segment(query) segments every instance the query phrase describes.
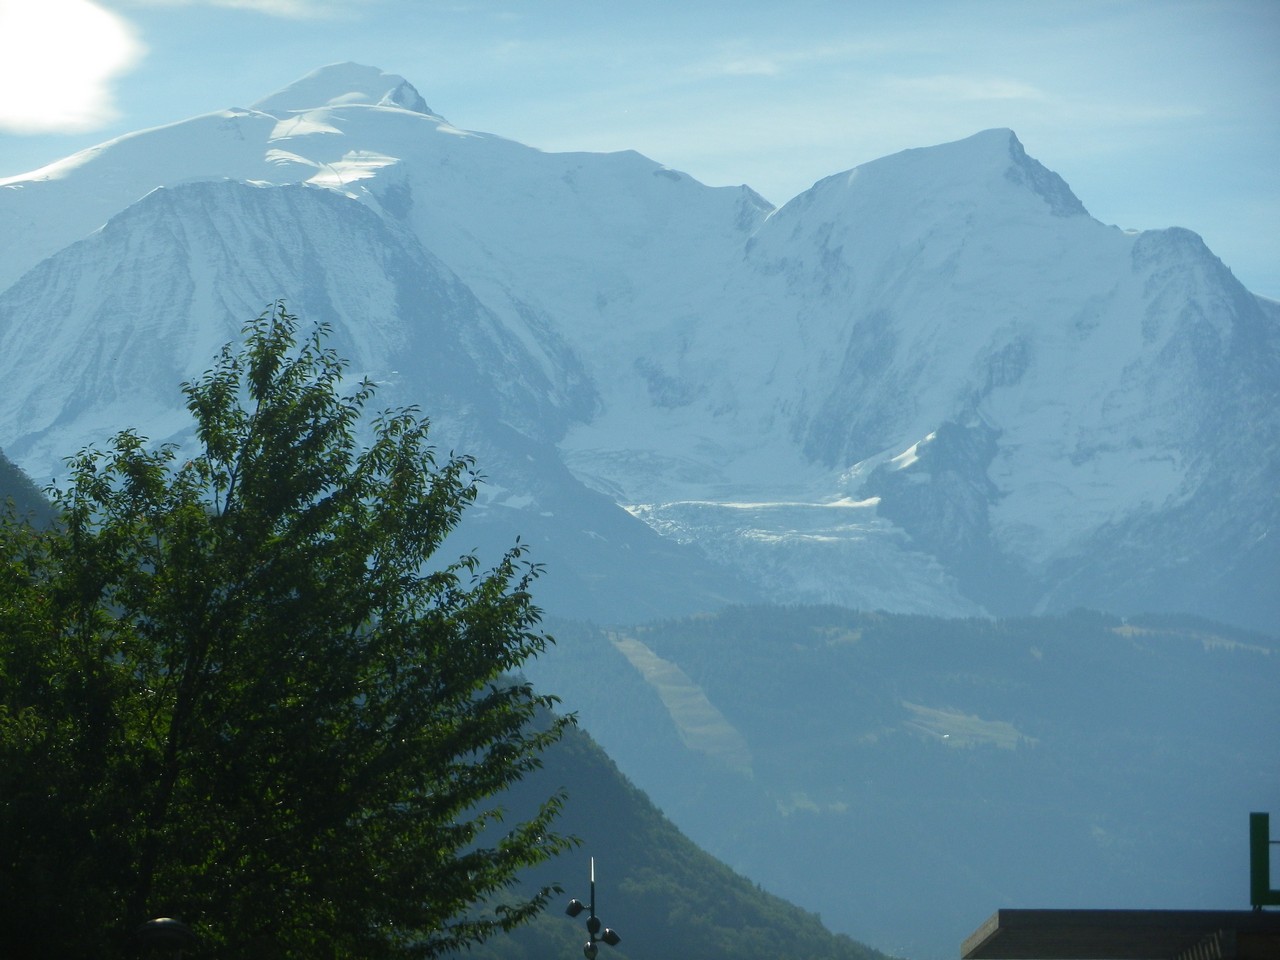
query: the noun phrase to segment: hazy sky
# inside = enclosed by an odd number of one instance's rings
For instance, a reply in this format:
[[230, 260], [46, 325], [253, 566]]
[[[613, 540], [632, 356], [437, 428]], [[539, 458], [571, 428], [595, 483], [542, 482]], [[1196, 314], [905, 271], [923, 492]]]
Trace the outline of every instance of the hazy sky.
[[0, 0], [0, 177], [21, 173], [110, 137], [230, 106], [245, 106], [323, 64], [351, 59], [406, 76], [435, 111], [461, 127], [495, 133], [547, 150], [636, 150], [712, 185], [747, 183], [779, 205], [823, 177], [901, 149], [957, 139], [989, 127], [1013, 127], [1030, 154], [1064, 177], [1095, 218], [1129, 228], [1183, 226], [1196, 230], [1252, 291], [1280, 299], [1280, 0], [873, 0], [678, 0], [494, 0]]

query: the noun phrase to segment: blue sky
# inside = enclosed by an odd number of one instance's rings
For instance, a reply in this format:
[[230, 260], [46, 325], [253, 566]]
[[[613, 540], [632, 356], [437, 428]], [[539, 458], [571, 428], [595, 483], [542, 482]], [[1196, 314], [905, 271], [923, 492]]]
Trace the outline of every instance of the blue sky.
[[636, 150], [712, 185], [747, 183], [779, 205], [823, 177], [901, 149], [953, 140], [989, 127], [1012, 127], [1032, 155], [1063, 176], [1096, 218], [1129, 228], [1181, 226], [1196, 230], [1254, 293], [1280, 297], [1280, 0], [903, 0], [789, 0], [785, 2], [523, 0], [0, 0], [0, 177], [17, 174], [122, 133], [254, 101], [323, 64], [351, 59], [400, 74], [412, 81], [433, 109], [461, 127], [492, 132], [547, 150]]

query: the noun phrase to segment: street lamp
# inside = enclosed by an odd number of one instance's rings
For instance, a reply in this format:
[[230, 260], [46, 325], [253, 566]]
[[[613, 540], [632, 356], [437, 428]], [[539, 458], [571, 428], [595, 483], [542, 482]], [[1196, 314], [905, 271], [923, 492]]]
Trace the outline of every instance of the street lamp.
[[602, 923], [595, 913], [595, 881], [594, 858], [590, 859], [590, 897], [589, 904], [585, 905], [578, 899], [572, 899], [566, 909], [566, 915], [575, 918], [585, 910], [590, 911], [586, 923], [589, 939], [582, 949], [586, 960], [596, 960], [598, 951], [597, 942], [603, 942], [610, 946], [616, 946], [621, 939], [617, 932], [607, 927], [601, 930]]

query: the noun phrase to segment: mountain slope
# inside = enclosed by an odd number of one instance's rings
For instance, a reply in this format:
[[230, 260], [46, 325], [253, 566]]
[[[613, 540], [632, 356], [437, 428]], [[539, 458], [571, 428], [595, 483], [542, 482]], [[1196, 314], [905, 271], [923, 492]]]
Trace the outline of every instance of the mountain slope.
[[660, 960], [675, 956], [715, 960], [775, 960], [811, 958], [826, 960], [877, 960], [885, 955], [847, 937], [827, 931], [818, 917], [767, 892], [694, 846], [617, 768], [589, 736], [573, 729], [545, 757], [545, 766], [516, 787], [503, 801], [515, 812], [563, 787], [569, 795], [559, 826], [582, 841], [581, 847], [530, 873], [524, 881], [531, 884], [559, 883], [566, 892], [534, 925], [469, 951], [467, 955], [489, 960], [517, 960], [577, 955], [586, 937], [584, 916], [572, 920], [561, 913], [571, 897], [588, 900], [591, 858], [596, 862], [597, 910], [604, 924], [618, 931], [623, 941], [615, 948], [600, 948], [617, 960]]
[[[0, 395], [0, 417], [12, 457], [53, 479], [63, 456], [132, 424], [154, 442], [193, 443], [193, 426], [178, 385], [199, 373], [275, 288], [293, 292], [288, 306], [312, 323], [328, 323], [332, 346], [351, 361], [351, 377], [368, 376], [380, 384], [380, 405], [416, 404], [431, 412], [436, 446], [476, 455], [486, 476], [482, 502], [447, 547], [458, 554], [479, 546], [494, 558], [522, 536], [548, 568], [543, 601], [594, 616], [650, 616], [672, 609], [696, 609], [749, 595], [733, 574], [705, 561], [696, 550], [665, 541], [569, 475], [550, 446], [575, 401], [552, 386], [528, 351], [412, 234], [389, 225], [364, 205], [324, 189], [301, 185], [265, 186], [223, 180], [157, 189], [108, 222], [102, 229], [40, 264], [0, 297], [0, 365], [26, 386]], [[57, 369], [59, 377], [31, 377], [23, 372]]]
[[53, 515], [50, 505], [34, 483], [0, 451], [0, 509], [7, 510], [11, 508], [16, 518], [30, 521], [39, 526], [51, 522]]

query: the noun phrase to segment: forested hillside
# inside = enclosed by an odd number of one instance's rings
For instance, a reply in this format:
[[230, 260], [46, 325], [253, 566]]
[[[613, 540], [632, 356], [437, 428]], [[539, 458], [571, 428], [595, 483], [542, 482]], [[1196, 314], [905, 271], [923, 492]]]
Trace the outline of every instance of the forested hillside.
[[47, 522], [53, 516], [48, 503], [34, 483], [0, 451], [0, 506], [11, 502], [18, 516], [30, 517], [39, 523]]
[[615, 948], [601, 947], [601, 960], [801, 960], [871, 960], [886, 956], [846, 936], [830, 933], [818, 916], [766, 891], [703, 851], [681, 833], [619, 770], [592, 739], [580, 730], [571, 730], [547, 754], [544, 768], [514, 789], [508, 799], [516, 811], [557, 786], [564, 786], [569, 797], [561, 822], [563, 830], [582, 839], [581, 847], [528, 874], [530, 883], [559, 882], [565, 889], [564, 897], [532, 925], [470, 951], [467, 956], [491, 960], [535, 960], [577, 957], [586, 938], [585, 914], [572, 920], [561, 912], [571, 897], [587, 902], [589, 886], [589, 858], [595, 857], [597, 877], [597, 910], [604, 924], [618, 931], [623, 941]]

